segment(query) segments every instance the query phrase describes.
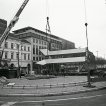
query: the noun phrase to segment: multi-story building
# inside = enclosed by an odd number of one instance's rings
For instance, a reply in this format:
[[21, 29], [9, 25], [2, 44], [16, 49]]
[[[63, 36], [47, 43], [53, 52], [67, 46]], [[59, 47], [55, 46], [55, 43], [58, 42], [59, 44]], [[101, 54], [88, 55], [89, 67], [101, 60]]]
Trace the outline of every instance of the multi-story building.
[[4, 50], [3, 49], [2, 47], [0, 49], [1, 52], [3, 50], [3, 55], [2, 60], [4, 61], [8, 61], [9, 66], [11, 66], [12, 63], [14, 67], [20, 67], [21, 69], [27, 71], [25, 72], [29, 72], [30, 69], [27, 68], [31, 68], [31, 62], [32, 64], [31, 57], [31, 46], [29, 42], [25, 40], [22, 40], [18, 38], [15, 36], [13, 35], [15, 34], [10, 33], [7, 40], [6, 41], [4, 45]]
[[[26, 27], [24, 28], [23, 28], [13, 31], [13, 33], [9, 35], [9, 38], [7, 40], [9, 47], [11, 44], [9, 43], [14, 43], [11, 45], [19, 44], [17, 45], [22, 45], [22, 43], [26, 46], [30, 46], [30, 51], [26, 51], [25, 48], [23, 52], [23, 50], [19, 50], [19, 51], [21, 55], [21, 51], [24, 54], [23, 59], [24, 59], [23, 62], [23, 66], [26, 62], [28, 63], [30, 61], [31, 69], [32, 70], [34, 70], [35, 63], [44, 59], [45, 57], [40, 50], [41, 49], [47, 49], [51, 51], [60, 50], [66, 48], [64, 49], [69, 49], [70, 47], [70, 49], [75, 47], [75, 44], [69, 41], [65, 40], [61, 38], [51, 34], [47, 34], [47, 33], [37, 29], [30, 27]], [[13, 62], [16, 67], [18, 63], [14, 60], [16, 60], [16, 58], [12, 59], [10, 58], [12, 54], [12, 53], [9, 52], [13, 51], [15, 52], [14, 56], [17, 57], [15, 56], [17, 53], [17, 49], [13, 49], [5, 48], [5, 52], [7, 49], [8, 53], [4, 53], [3, 57], [4, 59], [5, 55], [6, 55], [10, 56], [8, 58], [11, 60], [11, 64]], [[3, 34], [4, 31], [7, 26], [7, 21], [3, 20], [0, 21], [1, 27], [0, 33]], [[25, 59], [24, 58], [29, 55], [27, 54], [30, 53], [30, 60], [29, 60], [24, 62]], [[19, 59], [19, 63], [21, 63], [21, 59]]]
[[[36, 64], [36, 62], [43, 60], [45, 57], [40, 50], [41, 49], [47, 49], [51, 51], [60, 50], [65, 49], [63, 48], [68, 49], [75, 48], [75, 44], [66, 40], [63, 39], [54, 35], [45, 33], [45, 32], [39, 30], [31, 27], [27, 27], [13, 31], [15, 35], [21, 39], [24, 39], [31, 43], [31, 57], [33, 61], [33, 69]], [[68, 45], [65, 47], [63, 46]]]
[[[28, 70], [32, 70], [32, 66], [31, 53], [31, 46], [30, 42], [29, 42], [25, 40], [20, 39], [12, 33], [10, 33], [7, 40], [6, 41], [4, 45], [2, 43], [0, 50], [0, 51], [4, 51], [3, 53], [2, 60], [1, 64], [5, 64], [3, 63], [8, 62], [11, 67], [11, 63], [12, 65], [13, 63], [14, 67], [21, 67], [21, 69], [26, 70], [28, 73]], [[2, 19], [0, 19], [0, 36], [2, 35], [5, 30], [7, 26], [7, 21]]]
[[62, 41], [62, 50], [73, 49], [75, 49], [75, 43], [72, 42], [64, 39], [60, 38]]
[[34, 68], [34, 63], [37, 63], [35, 62], [40, 61], [44, 59], [44, 55], [42, 55], [42, 52], [41, 54], [40, 49], [45, 49], [54, 50], [58, 50], [62, 49], [62, 42], [57, 36], [51, 35], [48, 34], [44, 32], [34, 28], [30, 27], [25, 27], [27, 28], [23, 28], [18, 30], [13, 31], [15, 35], [16, 36], [20, 38], [21, 39], [27, 40], [27, 41], [31, 43], [31, 54], [33, 62], [33, 66]]
[[0, 19], [0, 37], [2, 35], [5, 30], [7, 26], [7, 21], [2, 19]]

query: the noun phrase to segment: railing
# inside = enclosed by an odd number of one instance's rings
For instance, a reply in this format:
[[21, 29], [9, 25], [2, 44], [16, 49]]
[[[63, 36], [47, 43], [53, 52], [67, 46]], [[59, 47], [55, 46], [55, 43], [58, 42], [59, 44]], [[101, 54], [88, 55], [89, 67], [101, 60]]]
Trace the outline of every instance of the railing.
[[87, 82], [79, 82], [77, 83], [64, 83], [50, 84], [45, 84], [41, 86], [42, 85], [5, 85], [1, 87], [4, 89], [8, 89], [6, 88], [13, 89], [44, 89], [57, 88], [62, 88], [69, 87], [82, 86], [87, 84]]

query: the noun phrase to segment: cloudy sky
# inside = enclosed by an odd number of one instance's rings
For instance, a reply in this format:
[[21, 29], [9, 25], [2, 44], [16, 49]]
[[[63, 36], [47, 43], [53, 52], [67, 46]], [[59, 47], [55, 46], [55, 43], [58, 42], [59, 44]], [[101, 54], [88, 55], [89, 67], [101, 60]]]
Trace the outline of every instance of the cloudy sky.
[[[40, 30], [45, 31], [46, 27], [46, 18], [48, 15], [50, 19], [49, 20], [51, 31], [51, 33], [55, 35], [71, 41], [75, 43], [76, 47], [82, 47], [80, 48], [86, 47], [86, 35], [85, 30], [86, 32], [85, 25], [84, 25], [87, 20], [88, 25], [88, 34], [89, 48], [97, 57], [97, 50], [98, 52], [98, 56], [105, 57], [106, 59], [106, 0], [85, 0], [85, 5], [84, 4], [84, 0], [29, 0], [28, 4], [27, 5], [20, 16], [20, 18], [18, 22], [12, 30], [12, 31], [18, 29], [29, 26]], [[7, 20], [8, 24], [9, 24], [10, 21], [14, 16], [23, 2], [25, 0], [0, 0], [0, 18], [3, 19]], [[86, 15], [85, 12], [85, 8], [86, 6]]]

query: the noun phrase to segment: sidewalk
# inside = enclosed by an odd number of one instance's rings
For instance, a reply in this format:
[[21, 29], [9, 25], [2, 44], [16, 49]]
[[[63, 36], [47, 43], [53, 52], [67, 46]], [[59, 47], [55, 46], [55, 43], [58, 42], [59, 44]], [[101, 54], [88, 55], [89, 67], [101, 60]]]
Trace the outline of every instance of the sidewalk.
[[16, 84], [12, 86], [8, 86], [6, 85], [2, 87], [1, 85], [0, 88], [0, 96], [42, 96], [55, 95], [72, 94], [91, 91], [102, 89], [105, 89], [106, 87], [106, 82], [99, 82], [93, 83], [91, 84], [97, 87], [91, 88], [84, 87], [82, 86], [86, 85], [86, 80], [87, 82], [86, 76], [82, 77], [83, 76], [72, 76], [74, 77], [70, 76], [72, 77], [61, 77], [48, 79], [32, 80], [28, 80], [24, 78], [18, 79], [12, 79], [8, 80], [12, 83], [14, 83]]

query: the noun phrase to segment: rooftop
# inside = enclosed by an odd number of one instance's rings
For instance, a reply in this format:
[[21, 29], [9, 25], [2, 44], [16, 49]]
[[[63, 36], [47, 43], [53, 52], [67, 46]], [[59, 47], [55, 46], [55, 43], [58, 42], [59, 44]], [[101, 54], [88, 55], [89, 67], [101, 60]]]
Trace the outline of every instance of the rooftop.
[[[25, 27], [17, 30], [12, 31], [16, 34], [20, 33], [30, 30], [35, 30], [33, 31], [46, 35], [48, 34], [46, 32], [36, 29], [32, 27], [28, 26], [29, 27]], [[54, 35], [50, 34], [47, 35], [49, 36], [50, 36], [54, 38], [60, 39], [60, 38]]]
[[60, 50], [54, 51], [50, 51], [46, 49], [42, 49], [40, 50], [45, 56], [48, 55], [57, 55], [66, 54], [77, 53], [81, 53], [86, 52], [86, 48], [77, 48], [79, 49], [74, 49]]
[[16, 39], [19, 40], [24, 43], [29, 43], [29, 44], [31, 43], [26, 40], [20, 39], [12, 33], [11, 34], [10, 32], [8, 37], [12, 37], [12, 39]]
[[65, 58], [51, 59], [47, 59], [37, 62], [37, 64], [43, 65], [47, 64], [58, 63], [72, 63], [85, 62], [85, 57], [75, 57], [71, 58]]

